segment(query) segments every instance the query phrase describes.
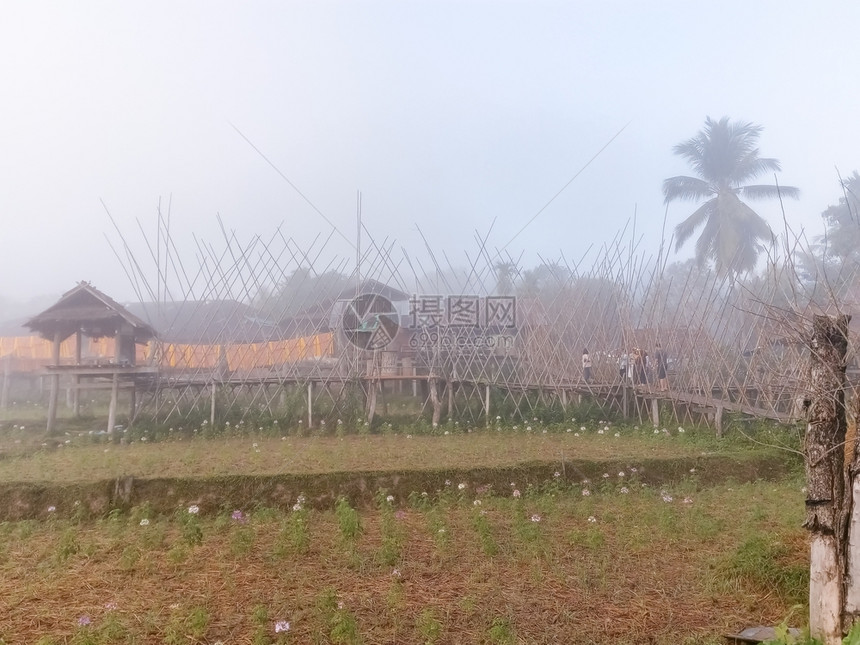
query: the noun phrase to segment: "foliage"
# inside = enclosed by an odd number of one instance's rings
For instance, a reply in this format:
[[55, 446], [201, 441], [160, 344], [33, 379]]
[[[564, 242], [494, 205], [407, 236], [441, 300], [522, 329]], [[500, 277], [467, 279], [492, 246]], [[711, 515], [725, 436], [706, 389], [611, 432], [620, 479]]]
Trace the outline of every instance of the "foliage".
[[704, 128], [692, 138], [675, 146], [674, 151], [691, 165], [697, 177], [679, 176], [666, 179], [662, 185], [666, 204], [674, 200], [707, 201], [675, 228], [676, 249], [681, 248], [700, 226], [702, 231], [696, 243], [696, 258], [703, 263], [712, 263], [719, 274], [732, 277], [753, 269], [763, 248], [771, 243], [773, 235], [767, 222], [742, 201], [741, 197], [751, 199], [797, 197], [799, 192], [796, 188], [770, 185], [750, 185], [745, 183], [765, 173], [781, 170], [777, 159], [759, 157], [757, 143], [763, 127], [750, 123], [732, 122], [726, 116], [716, 122], [707, 116]]

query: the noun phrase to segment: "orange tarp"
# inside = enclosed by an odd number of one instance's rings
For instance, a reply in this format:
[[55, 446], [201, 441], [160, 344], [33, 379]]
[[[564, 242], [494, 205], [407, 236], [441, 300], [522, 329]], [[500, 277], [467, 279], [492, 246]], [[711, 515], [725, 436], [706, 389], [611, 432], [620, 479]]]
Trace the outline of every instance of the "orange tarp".
[[[226, 358], [226, 368], [232, 370], [243, 370], [330, 356], [334, 355], [334, 340], [332, 332], [311, 336], [261, 343], [216, 345], [163, 343], [158, 364], [164, 367], [185, 369], [214, 368]], [[52, 360], [52, 341], [36, 336], [0, 337], [0, 357], [7, 356], [32, 361], [34, 365], [49, 365]], [[81, 355], [83, 363], [112, 361], [116, 355], [114, 338], [91, 339], [84, 337]], [[71, 337], [60, 343], [60, 364], [71, 364], [75, 358], [75, 339]], [[140, 365], [147, 364], [155, 348], [154, 343], [136, 346], [136, 362]]]

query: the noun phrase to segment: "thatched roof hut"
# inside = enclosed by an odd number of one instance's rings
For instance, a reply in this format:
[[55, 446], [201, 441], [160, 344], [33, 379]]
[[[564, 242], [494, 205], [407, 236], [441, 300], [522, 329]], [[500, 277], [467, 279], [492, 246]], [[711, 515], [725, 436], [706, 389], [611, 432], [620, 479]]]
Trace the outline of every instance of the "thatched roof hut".
[[88, 283], [82, 281], [77, 286], [63, 294], [55, 304], [25, 322], [24, 326], [46, 338], [58, 343], [73, 334], [80, 334], [91, 338], [112, 337], [117, 339], [118, 361], [134, 362], [134, 343], [145, 343], [156, 336], [154, 329], [148, 324], [130, 312], [124, 307]]

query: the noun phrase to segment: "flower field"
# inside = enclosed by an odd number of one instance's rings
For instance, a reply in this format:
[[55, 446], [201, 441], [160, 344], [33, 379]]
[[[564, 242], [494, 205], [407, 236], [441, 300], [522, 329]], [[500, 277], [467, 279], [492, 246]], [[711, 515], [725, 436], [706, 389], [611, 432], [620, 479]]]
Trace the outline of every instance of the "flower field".
[[[146, 502], [93, 517], [74, 504], [48, 503], [31, 519], [0, 523], [0, 642], [8, 644], [197, 643], [584, 643], [722, 643], [722, 635], [755, 624], [776, 624], [804, 599], [808, 582], [801, 479], [796, 466], [776, 480], [716, 482], [699, 466], [655, 484], [653, 460], [662, 453], [668, 465], [718, 450], [741, 461], [756, 449], [735, 443], [716, 444], [705, 434], [618, 429], [600, 425], [576, 437], [562, 429], [526, 434], [491, 430], [446, 436], [248, 437], [126, 445], [103, 444], [74, 435], [66, 447], [47, 450], [11, 431], [0, 444], [11, 456], [0, 460], [0, 481], [58, 479], [58, 472], [77, 481], [115, 475], [125, 455], [125, 471], [148, 477], [162, 468], [200, 478], [225, 469], [253, 476], [289, 468], [323, 477], [352, 468], [435, 468], [437, 473], [477, 464], [492, 470], [527, 460], [560, 465], [541, 480], [505, 480], [479, 475], [433, 481], [433, 485], [372, 490], [365, 505], [343, 496], [327, 506], [299, 493], [276, 507], [246, 501], [240, 505], [187, 502], [164, 514]], [[573, 459], [592, 461], [588, 478], [569, 466]]]

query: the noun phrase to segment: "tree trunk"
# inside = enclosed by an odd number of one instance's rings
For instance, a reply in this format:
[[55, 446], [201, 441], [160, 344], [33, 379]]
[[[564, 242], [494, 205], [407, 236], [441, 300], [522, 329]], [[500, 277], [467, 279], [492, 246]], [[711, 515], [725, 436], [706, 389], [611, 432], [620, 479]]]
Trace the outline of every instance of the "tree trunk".
[[810, 569], [810, 634], [827, 645], [840, 645], [842, 636], [842, 588], [847, 526], [851, 503], [845, 496], [844, 444], [847, 428], [844, 397], [845, 361], [849, 316], [841, 315], [834, 318], [827, 316], [814, 316], [811, 342], [810, 403], [808, 424], [804, 445], [807, 490], [805, 527], [811, 532]]

